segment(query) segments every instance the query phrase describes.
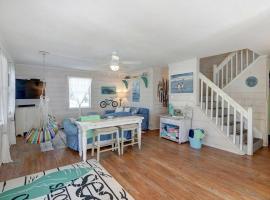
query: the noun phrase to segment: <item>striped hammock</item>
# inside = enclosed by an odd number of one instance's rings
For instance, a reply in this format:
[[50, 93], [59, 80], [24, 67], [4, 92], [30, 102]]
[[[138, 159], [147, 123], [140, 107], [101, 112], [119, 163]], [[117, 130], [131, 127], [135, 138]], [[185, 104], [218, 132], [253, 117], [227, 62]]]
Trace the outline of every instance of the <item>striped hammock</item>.
[[54, 117], [50, 115], [48, 115], [48, 121], [47, 126], [40, 128], [34, 128], [27, 132], [27, 133], [25, 136], [26, 141], [27, 143], [36, 144], [44, 143], [50, 141], [54, 138], [58, 131], [58, 127], [56, 121]]

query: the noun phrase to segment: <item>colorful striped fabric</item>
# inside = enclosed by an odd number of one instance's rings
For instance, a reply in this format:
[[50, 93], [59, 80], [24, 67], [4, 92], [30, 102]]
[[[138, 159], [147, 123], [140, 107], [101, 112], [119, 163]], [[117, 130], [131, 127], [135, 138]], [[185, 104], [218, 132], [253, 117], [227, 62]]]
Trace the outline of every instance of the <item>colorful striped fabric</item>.
[[44, 143], [50, 141], [54, 138], [58, 131], [58, 127], [55, 118], [50, 115], [49, 114], [47, 127], [39, 128], [34, 128], [29, 131], [26, 135], [25, 138], [27, 143], [36, 144]]

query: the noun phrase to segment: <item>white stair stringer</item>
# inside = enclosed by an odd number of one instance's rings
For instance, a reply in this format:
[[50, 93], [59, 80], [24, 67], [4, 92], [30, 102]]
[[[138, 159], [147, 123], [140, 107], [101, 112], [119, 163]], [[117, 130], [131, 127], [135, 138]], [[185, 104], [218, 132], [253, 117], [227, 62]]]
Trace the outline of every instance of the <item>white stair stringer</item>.
[[242, 155], [246, 154], [244, 150], [240, 150], [238, 146], [234, 144], [233, 144], [231, 140], [226, 135], [218, 126], [216, 126], [215, 122], [208, 117], [200, 108], [201, 107], [195, 107], [194, 113], [195, 113], [193, 121], [193, 128], [202, 128], [206, 131], [206, 135], [203, 141], [203, 144], [208, 146], [226, 151], [240, 155]]

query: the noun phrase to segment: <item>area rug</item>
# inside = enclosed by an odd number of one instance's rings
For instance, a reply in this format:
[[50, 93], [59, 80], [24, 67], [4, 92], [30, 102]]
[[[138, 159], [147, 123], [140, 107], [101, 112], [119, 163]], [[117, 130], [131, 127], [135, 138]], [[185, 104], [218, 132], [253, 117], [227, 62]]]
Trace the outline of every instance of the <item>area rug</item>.
[[71, 200], [89, 199], [96, 200], [133, 200], [133, 197], [101, 166], [97, 161], [92, 159], [86, 162], [82, 162], [38, 173], [10, 180], [4, 182], [0, 182], [0, 199], [31, 199], [56, 200], [60, 199]]

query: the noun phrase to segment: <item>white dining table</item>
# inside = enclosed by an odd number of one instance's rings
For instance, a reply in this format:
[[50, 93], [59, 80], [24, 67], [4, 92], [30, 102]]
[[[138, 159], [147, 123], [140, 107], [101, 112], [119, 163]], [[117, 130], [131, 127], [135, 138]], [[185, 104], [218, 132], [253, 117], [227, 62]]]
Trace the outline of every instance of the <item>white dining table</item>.
[[82, 156], [83, 161], [87, 161], [87, 131], [90, 130], [101, 128], [103, 128], [117, 126], [132, 124], [138, 124], [138, 130], [137, 128], [138, 136], [139, 150], [141, 147], [141, 125], [142, 121], [144, 118], [140, 116], [126, 116], [124, 117], [117, 117], [109, 119], [107, 118], [94, 121], [84, 121], [86, 122], [76, 121], [76, 122], [79, 132], [78, 136], [79, 138], [79, 154], [81, 158]]

